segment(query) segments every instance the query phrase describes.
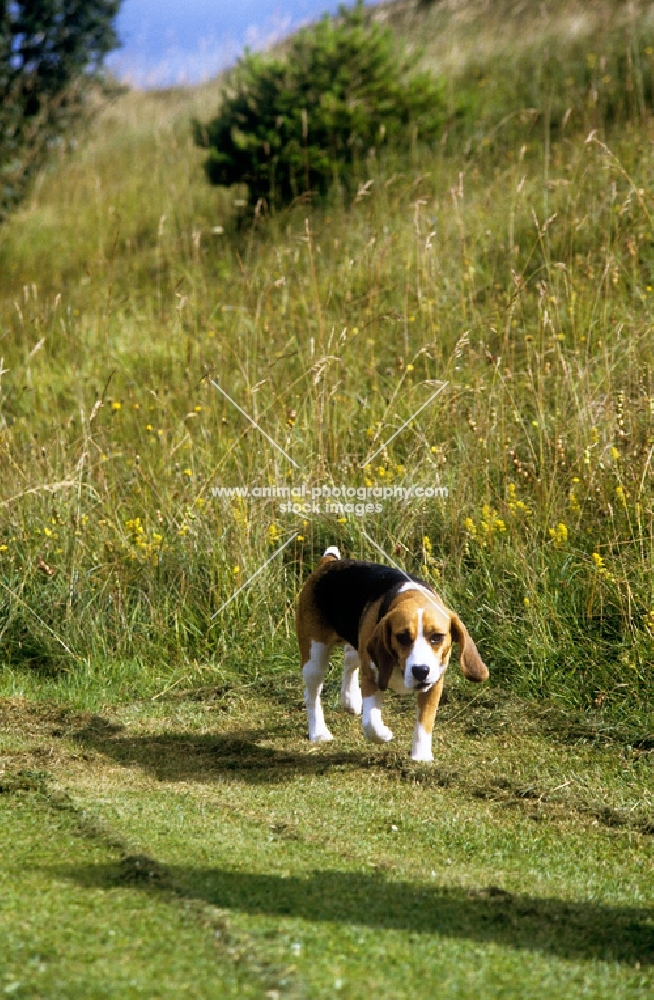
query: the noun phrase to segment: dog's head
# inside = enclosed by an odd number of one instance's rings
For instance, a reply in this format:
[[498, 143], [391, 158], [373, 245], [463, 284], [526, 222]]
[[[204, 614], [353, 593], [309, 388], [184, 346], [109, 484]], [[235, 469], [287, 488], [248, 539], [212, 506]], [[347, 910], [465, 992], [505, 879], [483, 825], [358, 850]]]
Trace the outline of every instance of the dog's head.
[[377, 671], [379, 690], [386, 690], [394, 669], [399, 668], [402, 673], [404, 685], [407, 690], [426, 691], [439, 681], [448, 666], [453, 642], [459, 643], [462, 673], [470, 680], [478, 682], [487, 680], [489, 673], [465, 627], [457, 615], [447, 610], [433, 594], [419, 585], [407, 584], [394, 600], [389, 610], [378, 623], [367, 645], [367, 652]]

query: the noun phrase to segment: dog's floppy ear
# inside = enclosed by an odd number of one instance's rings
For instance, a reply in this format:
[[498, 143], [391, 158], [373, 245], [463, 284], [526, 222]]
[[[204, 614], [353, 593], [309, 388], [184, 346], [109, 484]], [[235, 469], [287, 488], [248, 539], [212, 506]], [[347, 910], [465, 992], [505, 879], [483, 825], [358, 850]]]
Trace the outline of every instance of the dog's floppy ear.
[[391, 637], [391, 618], [387, 615], [378, 623], [372, 636], [368, 642], [366, 649], [367, 653], [377, 669], [378, 673], [377, 685], [381, 691], [386, 691], [394, 668], [396, 664], [396, 658], [392, 651], [390, 643]]
[[474, 642], [469, 635], [466, 628], [456, 614], [452, 614], [450, 626], [452, 637], [460, 645], [460, 660], [462, 672], [467, 679], [476, 682], [481, 682], [487, 680], [489, 676], [489, 671], [481, 658]]

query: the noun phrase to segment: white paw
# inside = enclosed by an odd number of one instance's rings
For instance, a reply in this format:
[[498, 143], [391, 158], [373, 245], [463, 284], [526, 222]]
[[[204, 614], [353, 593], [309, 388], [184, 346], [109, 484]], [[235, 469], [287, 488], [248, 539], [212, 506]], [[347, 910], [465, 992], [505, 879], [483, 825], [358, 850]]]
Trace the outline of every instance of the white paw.
[[371, 726], [364, 726], [363, 729], [365, 737], [370, 741], [378, 743], [383, 743], [391, 741], [393, 738], [393, 732], [387, 727], [382, 725], [380, 728], [374, 728]]
[[348, 691], [340, 694], [340, 705], [345, 711], [356, 716], [362, 715], [362, 707], [363, 701], [360, 689], [356, 692]]
[[333, 736], [329, 730], [325, 728], [314, 733], [315, 734], [310, 734], [309, 738], [311, 742], [316, 743], [329, 742], [333, 740]]
[[431, 751], [426, 752], [421, 750], [411, 752], [411, 760], [418, 762], [433, 762], [434, 757]]

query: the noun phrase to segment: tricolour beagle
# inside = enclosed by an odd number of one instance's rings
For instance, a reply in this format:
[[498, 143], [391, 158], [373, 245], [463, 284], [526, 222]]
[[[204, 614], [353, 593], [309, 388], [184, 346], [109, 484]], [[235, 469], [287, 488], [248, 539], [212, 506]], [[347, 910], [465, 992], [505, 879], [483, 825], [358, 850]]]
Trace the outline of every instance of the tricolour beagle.
[[391, 741], [393, 734], [381, 719], [383, 696], [388, 687], [401, 694], [416, 692], [418, 705], [411, 755], [416, 761], [432, 761], [432, 732], [453, 642], [459, 642], [462, 672], [470, 681], [485, 681], [490, 675], [462, 621], [447, 609], [429, 585], [393, 567], [342, 558], [336, 547], [329, 547], [304, 585], [298, 601], [297, 622], [310, 740], [314, 742], [330, 741], [333, 737], [325, 723], [321, 702], [322, 687], [332, 647], [345, 643], [344, 666], [340, 702], [351, 714], [362, 714], [363, 732], [368, 739], [377, 742]]

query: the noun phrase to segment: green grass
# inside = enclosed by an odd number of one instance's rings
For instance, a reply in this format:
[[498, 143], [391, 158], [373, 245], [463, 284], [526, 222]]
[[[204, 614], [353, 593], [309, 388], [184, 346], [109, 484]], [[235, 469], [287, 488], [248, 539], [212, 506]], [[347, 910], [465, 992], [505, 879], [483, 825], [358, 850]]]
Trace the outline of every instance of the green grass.
[[[103, 104], [74, 154], [57, 153], [17, 213], [0, 230], [0, 769], [3, 989], [25, 996], [160, 995], [308, 997], [538, 996], [644, 997], [652, 994], [652, 744], [654, 388], [651, 371], [654, 271], [649, 16], [607, 3], [529, 7], [515, 36], [515, 6], [402, 4], [381, 8], [404, 40], [425, 42], [419, 60], [447, 74], [468, 111], [437, 148], [364, 161], [359, 195], [251, 219], [239, 205], [244, 193], [208, 187], [189, 121], [212, 114], [220, 88], [123, 95]], [[390, 749], [364, 744], [357, 721], [336, 712], [337, 681], [330, 675], [325, 703], [337, 743], [325, 749], [306, 744], [293, 611], [300, 585], [328, 543], [355, 557], [381, 558], [375, 544], [406, 568], [429, 578], [466, 623], [492, 673], [489, 685], [473, 692], [451, 667], [432, 768], [408, 760], [414, 704], [389, 697]], [[214, 486], [448, 486], [449, 499], [386, 503], [375, 515], [282, 514], [277, 501], [217, 497]], [[297, 470], [210, 384], [213, 378], [299, 466]], [[295, 530], [300, 534], [232, 603], [220, 608]], [[445, 380], [449, 384], [429, 406], [412, 417]], [[367, 458], [402, 428], [371, 464]]]
[[[142, 892], [139, 880], [150, 886], [149, 875], [134, 862], [134, 874], [126, 876], [115, 844], [109, 844], [57, 799], [54, 805], [40, 794], [23, 791], [5, 792], [0, 797], [2, 864], [0, 875], [3, 902], [0, 914], [0, 988], [4, 994], [20, 997], [72, 998], [101, 997], [261, 997], [262, 981], [256, 973], [233, 962], [222, 962], [211, 928], [169, 892]], [[67, 876], [74, 869], [78, 879]]]
[[[185, 987], [190, 996], [262, 995], [360, 998], [374, 988], [385, 997], [430, 996], [535, 996], [546, 990], [557, 996], [648, 997], [653, 984], [651, 753], [629, 750], [567, 726], [555, 713], [489, 694], [473, 702], [455, 687], [438, 720], [436, 766], [413, 765], [404, 754], [412, 726], [411, 710], [400, 698], [390, 701], [389, 712], [401, 743], [395, 751], [365, 744], [355, 719], [329, 712], [338, 743], [313, 749], [304, 740], [301, 702], [296, 687], [255, 689], [233, 685], [97, 713], [34, 707], [16, 700], [2, 704], [4, 760], [13, 760], [13, 781], [3, 778], [3, 871], [10, 880], [5, 910], [13, 927], [3, 946], [11, 956], [9, 983], [22, 982], [23, 995], [74, 996], [82, 963], [88, 995], [172, 995]], [[26, 901], [41, 892], [36, 912]]]
[[[260, 663], [274, 651], [292, 657], [293, 603], [299, 581], [329, 541], [365, 558], [377, 556], [361, 528], [408, 568], [429, 575], [459, 610], [499, 678], [522, 694], [555, 695], [574, 708], [599, 708], [644, 726], [651, 709], [651, 490], [652, 392], [647, 359], [651, 341], [651, 234], [646, 201], [639, 200], [651, 170], [651, 151], [642, 139], [622, 133], [609, 149], [578, 136], [552, 150], [550, 172], [561, 185], [543, 188], [541, 152], [472, 167], [450, 193], [458, 165], [445, 156], [416, 163], [394, 180], [380, 172], [369, 196], [347, 211], [337, 206], [312, 216], [309, 242], [304, 211], [276, 217], [229, 241], [207, 233], [210, 218], [190, 200], [222, 198], [200, 186], [199, 163], [181, 198], [152, 187], [161, 207], [139, 202], [142, 225], [149, 210], [154, 232], [133, 244], [110, 214], [103, 242], [116, 248], [114, 261], [97, 258], [88, 275], [79, 261], [78, 282], [62, 284], [67, 252], [41, 253], [31, 234], [44, 216], [38, 202], [4, 232], [5, 257], [21, 270], [7, 285], [3, 452], [3, 656], [15, 667], [120, 659], [156, 665], [220, 664], [247, 620], [259, 622], [243, 661]], [[444, 484], [451, 491], [448, 502], [385, 504], [383, 515], [367, 519], [281, 516], [276, 502], [241, 503], [212, 497], [212, 486], [301, 484]], [[76, 248], [98, 232], [83, 181], [75, 177], [79, 211], [58, 216], [65, 244]], [[210, 630], [211, 615], [295, 528], [303, 535]], [[298, 473], [209, 383], [214, 376], [301, 467]], [[427, 400], [441, 380], [449, 386], [366, 470], [360, 465]], [[101, 131], [87, 148], [89, 185], [107, 169]], [[135, 228], [136, 204], [128, 190], [105, 205]], [[73, 196], [66, 171], [49, 197]], [[30, 265], [14, 263], [30, 249]]]

